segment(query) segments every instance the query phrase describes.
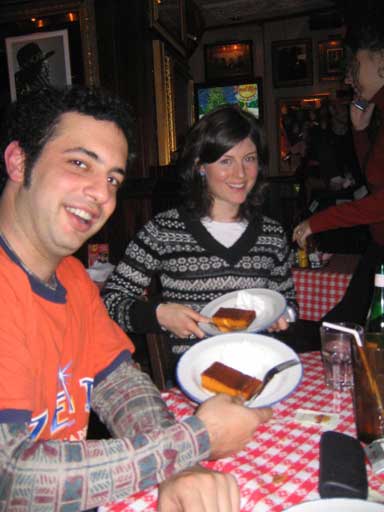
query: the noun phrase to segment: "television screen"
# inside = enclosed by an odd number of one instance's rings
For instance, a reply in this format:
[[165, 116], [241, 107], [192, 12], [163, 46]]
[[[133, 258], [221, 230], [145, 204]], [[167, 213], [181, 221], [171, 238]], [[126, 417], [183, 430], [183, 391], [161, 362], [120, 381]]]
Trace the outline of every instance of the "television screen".
[[261, 79], [251, 79], [240, 82], [235, 82], [215, 84], [195, 84], [195, 98], [196, 114], [199, 119], [206, 114], [219, 106], [226, 104], [237, 104], [243, 109], [248, 111], [253, 114], [256, 118], [261, 119], [262, 115], [262, 90]]

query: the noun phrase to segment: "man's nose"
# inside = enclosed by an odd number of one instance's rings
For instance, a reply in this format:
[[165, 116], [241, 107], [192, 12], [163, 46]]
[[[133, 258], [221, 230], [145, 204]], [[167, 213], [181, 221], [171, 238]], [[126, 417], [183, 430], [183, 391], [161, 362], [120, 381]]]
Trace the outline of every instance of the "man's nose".
[[108, 200], [110, 196], [110, 192], [107, 180], [103, 177], [101, 178], [97, 177], [93, 177], [86, 186], [85, 190], [87, 195], [92, 198], [92, 200], [100, 204], [101, 204]]

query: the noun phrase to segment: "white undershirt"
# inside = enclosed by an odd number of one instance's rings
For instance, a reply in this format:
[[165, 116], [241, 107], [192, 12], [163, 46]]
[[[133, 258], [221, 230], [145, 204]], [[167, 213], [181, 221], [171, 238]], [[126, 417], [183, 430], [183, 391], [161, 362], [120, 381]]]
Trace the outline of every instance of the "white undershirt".
[[231, 247], [242, 235], [246, 229], [248, 225], [248, 221], [223, 222], [215, 221], [207, 217], [203, 217], [201, 221], [203, 225], [211, 235], [213, 237], [220, 243], [227, 248]]

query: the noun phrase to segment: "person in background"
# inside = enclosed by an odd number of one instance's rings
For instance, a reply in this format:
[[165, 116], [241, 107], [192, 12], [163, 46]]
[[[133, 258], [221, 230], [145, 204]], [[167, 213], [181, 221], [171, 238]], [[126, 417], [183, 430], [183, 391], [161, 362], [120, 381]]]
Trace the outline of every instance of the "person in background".
[[371, 300], [374, 272], [376, 265], [383, 260], [384, 254], [384, 126], [382, 121], [374, 136], [369, 128], [375, 111], [383, 118], [384, 111], [384, 44], [383, 7], [378, 11], [372, 8], [364, 21], [360, 16], [357, 25], [351, 25], [347, 33], [346, 42], [351, 56], [345, 82], [353, 88], [355, 97], [350, 107], [350, 112], [353, 129], [354, 143], [361, 167], [364, 172], [369, 193], [363, 198], [331, 207], [312, 216], [296, 226], [293, 232], [293, 240], [303, 247], [309, 234], [340, 228], [365, 224], [369, 226], [372, 240], [357, 267], [343, 300], [330, 312], [325, 316], [328, 321], [352, 321], [364, 324]]
[[48, 59], [52, 57], [55, 53], [55, 51], [51, 50], [44, 54], [38, 44], [34, 42], [30, 42], [20, 48], [17, 52], [17, 60], [19, 65], [19, 69], [15, 74], [15, 81], [17, 96], [34, 92], [36, 92], [42, 88], [50, 87], [50, 69]]
[[[287, 300], [292, 316], [296, 310], [295, 293], [291, 272], [292, 256], [283, 227], [276, 221], [263, 215], [261, 209], [263, 182], [262, 178], [266, 163], [266, 153], [261, 126], [253, 115], [234, 106], [224, 106], [208, 113], [194, 125], [187, 136], [178, 166], [182, 181], [182, 206], [158, 214], [141, 229], [127, 247], [124, 256], [108, 279], [102, 291], [104, 301], [111, 316], [125, 331], [138, 333], [168, 331], [175, 363], [181, 354], [205, 335], [198, 323], [211, 321], [199, 313], [206, 304], [228, 292], [253, 288], [268, 288], [282, 293]], [[155, 275], [160, 279], [162, 296], [142, 300]], [[285, 330], [289, 324], [284, 314], [271, 328], [272, 331]]]
[[[133, 345], [122, 330], [111, 320], [94, 285], [80, 262], [71, 255], [102, 227], [114, 210], [117, 191], [125, 178], [127, 162], [133, 157], [132, 121], [126, 105], [120, 100], [95, 89], [72, 88], [63, 90], [47, 89], [31, 96], [25, 96], [11, 107], [6, 128], [2, 137], [1, 168], [5, 182], [0, 202], [0, 319], [0, 509], [24, 511], [57, 510], [84, 510], [122, 499], [130, 494], [160, 482], [159, 511], [210, 510], [239, 511], [239, 489], [232, 476], [205, 470], [197, 464], [205, 458], [220, 458], [243, 448], [259, 424], [270, 417], [270, 409], [252, 410], [224, 395], [218, 395], [202, 404], [192, 416], [176, 422], [150, 378], [138, 370], [132, 359]], [[85, 440], [91, 407], [109, 428], [114, 439]]]

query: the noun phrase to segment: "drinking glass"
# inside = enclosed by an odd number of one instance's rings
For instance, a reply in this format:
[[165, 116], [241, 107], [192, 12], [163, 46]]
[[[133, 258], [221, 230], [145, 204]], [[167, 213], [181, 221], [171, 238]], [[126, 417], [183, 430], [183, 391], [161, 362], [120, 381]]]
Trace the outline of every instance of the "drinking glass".
[[[321, 340], [321, 348], [326, 384], [331, 388], [338, 391], [349, 389], [353, 386], [352, 357], [351, 352], [351, 345], [354, 341], [353, 335], [333, 328], [322, 325], [320, 328]], [[353, 329], [363, 336], [364, 330], [360, 325], [344, 322], [335, 324]]]

